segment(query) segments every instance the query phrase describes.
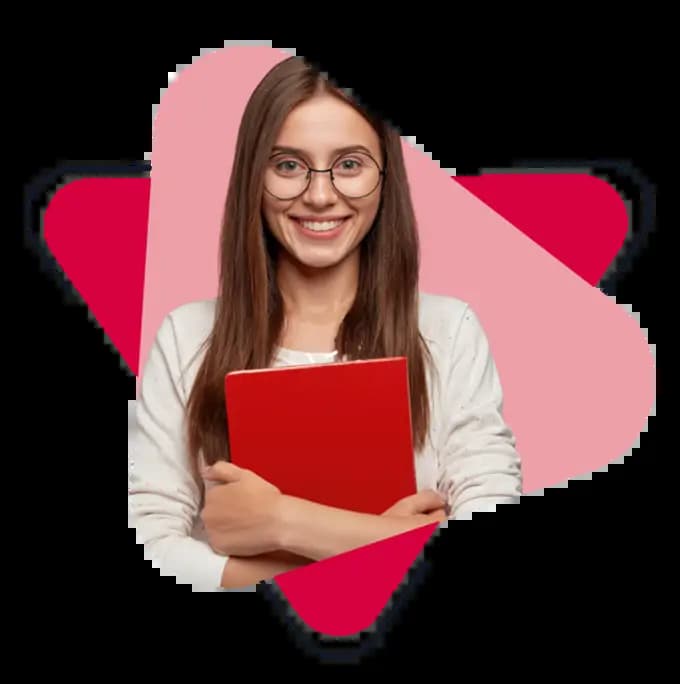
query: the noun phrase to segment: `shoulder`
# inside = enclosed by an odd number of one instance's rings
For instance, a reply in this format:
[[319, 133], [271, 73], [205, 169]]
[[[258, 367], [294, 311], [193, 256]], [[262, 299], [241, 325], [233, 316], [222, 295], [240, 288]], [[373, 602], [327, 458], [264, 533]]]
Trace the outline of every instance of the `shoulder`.
[[155, 345], [165, 357], [171, 368], [180, 374], [186, 372], [190, 367], [195, 366], [211, 334], [215, 320], [216, 304], [216, 299], [204, 299], [184, 303], [172, 309], [164, 317], [157, 331]]
[[438, 346], [451, 347], [452, 338], [456, 336], [463, 321], [473, 313], [469, 303], [456, 297], [419, 292], [419, 317], [421, 334], [429, 343]]
[[455, 368], [468, 368], [473, 364], [488, 365], [493, 363], [491, 347], [487, 332], [477, 312], [469, 302], [454, 297], [420, 293], [420, 329], [438, 367], [448, 370]]
[[205, 337], [212, 329], [215, 317], [216, 299], [203, 299], [182, 304], [171, 310], [166, 316], [163, 324], [167, 330], [172, 329], [177, 338], [182, 340], [194, 337]]

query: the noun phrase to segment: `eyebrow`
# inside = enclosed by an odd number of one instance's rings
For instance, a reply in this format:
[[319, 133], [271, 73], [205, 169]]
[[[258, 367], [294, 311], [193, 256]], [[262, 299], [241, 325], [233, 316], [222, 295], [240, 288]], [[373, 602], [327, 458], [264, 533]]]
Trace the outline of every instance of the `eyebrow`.
[[[360, 151], [364, 152], [373, 158], [374, 153], [364, 146], [362, 145], [351, 145], [332, 150], [330, 155], [334, 157], [340, 154], [355, 151]], [[309, 156], [308, 152], [302, 149], [285, 146], [274, 146], [272, 150], [272, 155], [280, 153], [288, 153], [303, 156]]]

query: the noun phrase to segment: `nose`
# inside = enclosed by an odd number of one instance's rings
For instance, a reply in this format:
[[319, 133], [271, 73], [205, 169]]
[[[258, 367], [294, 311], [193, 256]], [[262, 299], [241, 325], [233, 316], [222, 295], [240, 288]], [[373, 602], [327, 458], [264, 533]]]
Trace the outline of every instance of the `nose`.
[[306, 202], [315, 205], [324, 206], [337, 201], [338, 195], [331, 181], [330, 172], [312, 172], [312, 176], [303, 197]]

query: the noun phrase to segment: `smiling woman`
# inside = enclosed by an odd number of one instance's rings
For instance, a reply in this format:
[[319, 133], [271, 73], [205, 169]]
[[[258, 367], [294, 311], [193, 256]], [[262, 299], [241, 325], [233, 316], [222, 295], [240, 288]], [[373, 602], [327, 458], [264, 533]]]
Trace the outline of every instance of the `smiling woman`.
[[[161, 326], [145, 366], [137, 410], [137, 433], [129, 448], [134, 462], [129, 474], [130, 523], [147, 552], [161, 570], [203, 591], [249, 586], [291, 568], [437, 521], [462, 518], [521, 496], [521, 469], [513, 434], [502, 418], [502, 389], [482, 326], [466, 302], [420, 292], [418, 235], [399, 134], [297, 56], [281, 62], [265, 76], [249, 100], [240, 126], [222, 225], [219, 292], [213, 300], [186, 303], [169, 314]], [[336, 509], [286, 495], [254, 473], [230, 465], [224, 390], [224, 375], [234, 370], [396, 356], [407, 356], [418, 494], [395, 503], [380, 516]]]

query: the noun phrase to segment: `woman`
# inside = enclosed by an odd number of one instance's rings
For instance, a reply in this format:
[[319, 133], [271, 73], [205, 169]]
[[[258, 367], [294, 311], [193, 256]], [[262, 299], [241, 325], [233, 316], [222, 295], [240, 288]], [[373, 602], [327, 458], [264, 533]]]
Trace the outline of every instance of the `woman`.
[[[521, 470], [513, 435], [501, 417], [502, 391], [484, 332], [469, 305], [456, 299], [418, 292], [419, 253], [416, 226], [399, 137], [394, 129], [379, 120], [296, 56], [280, 63], [267, 74], [251, 97], [242, 120], [226, 204], [221, 241], [220, 289], [216, 300], [187, 303], [170, 313], [161, 325], [144, 370], [138, 406], [138, 433], [132, 446], [129, 482], [130, 522], [157, 567], [202, 591], [246, 587], [295, 567], [434, 522], [460, 518], [521, 496]], [[391, 356], [407, 356], [418, 494], [396, 503], [380, 516], [344, 511], [288, 496], [256, 474], [230, 465], [223, 379], [230, 370]]]

